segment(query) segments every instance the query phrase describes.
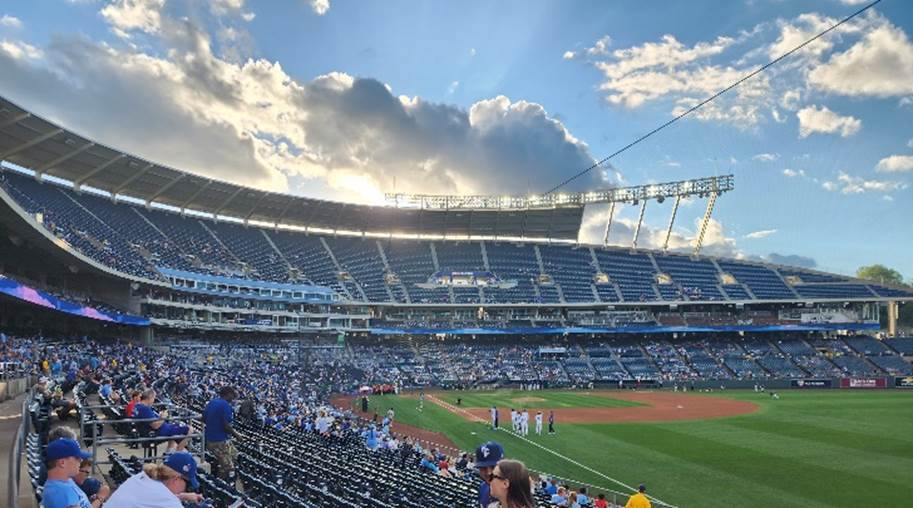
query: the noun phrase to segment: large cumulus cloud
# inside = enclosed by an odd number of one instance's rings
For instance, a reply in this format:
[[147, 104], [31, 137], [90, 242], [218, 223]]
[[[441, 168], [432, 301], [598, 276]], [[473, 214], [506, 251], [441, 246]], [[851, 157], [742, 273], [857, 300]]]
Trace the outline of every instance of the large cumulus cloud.
[[[391, 88], [378, 80], [334, 72], [304, 82], [289, 75], [278, 62], [253, 58], [240, 62], [217, 53], [210, 34], [190, 19], [170, 17], [160, 2], [150, 1], [132, 16], [112, 10], [104, 17], [123, 42], [108, 44], [81, 36], [58, 35], [33, 59], [0, 48], [0, 81], [0, 91], [9, 98], [97, 140], [159, 162], [209, 176], [267, 189], [352, 201], [376, 201], [395, 186], [400, 192], [500, 194], [540, 190], [595, 162], [586, 145], [574, 137], [540, 105], [501, 96], [477, 102], [467, 109], [394, 94]], [[580, 187], [602, 186], [601, 175], [592, 175]], [[142, 36], [149, 44], [131, 44]]]

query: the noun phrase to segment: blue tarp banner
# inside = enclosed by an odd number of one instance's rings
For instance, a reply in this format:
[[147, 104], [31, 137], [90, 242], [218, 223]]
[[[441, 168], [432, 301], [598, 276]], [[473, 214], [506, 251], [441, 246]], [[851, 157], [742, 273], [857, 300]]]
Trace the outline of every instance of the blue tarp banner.
[[108, 312], [60, 299], [53, 295], [21, 284], [0, 274], [0, 292], [9, 296], [35, 305], [82, 317], [121, 324], [136, 326], [148, 326], [151, 322], [147, 318]]

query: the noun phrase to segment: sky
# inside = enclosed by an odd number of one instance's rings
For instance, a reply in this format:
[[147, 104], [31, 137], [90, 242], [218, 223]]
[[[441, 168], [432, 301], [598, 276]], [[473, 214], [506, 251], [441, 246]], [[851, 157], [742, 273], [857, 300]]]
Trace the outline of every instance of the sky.
[[[175, 168], [273, 191], [345, 201], [380, 204], [385, 192], [492, 195], [542, 193], [863, 6], [858, 0], [775, 1], [527, 1], [155, 0], [0, 0], [0, 95], [92, 139]], [[705, 241], [705, 254], [790, 264], [851, 275], [861, 265], [882, 263], [913, 279], [913, 2], [885, 1], [744, 84], [574, 182], [566, 190], [573, 191], [735, 174], [735, 191], [720, 196]], [[669, 246], [676, 250], [690, 250], [706, 200], [683, 201]], [[648, 204], [639, 247], [661, 247], [672, 204]], [[639, 207], [620, 206], [609, 243], [629, 246]], [[588, 207], [580, 241], [601, 243], [607, 207]]]

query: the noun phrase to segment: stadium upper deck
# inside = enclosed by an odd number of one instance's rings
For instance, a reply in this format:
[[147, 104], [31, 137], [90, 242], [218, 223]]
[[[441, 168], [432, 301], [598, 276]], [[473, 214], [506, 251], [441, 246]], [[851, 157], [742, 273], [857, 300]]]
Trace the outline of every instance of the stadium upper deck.
[[0, 174], [0, 199], [4, 203], [5, 215], [25, 218], [33, 227], [53, 234], [68, 247], [113, 270], [145, 281], [187, 288], [187, 281], [195, 278], [230, 286], [249, 281], [306, 284], [333, 289], [341, 301], [364, 302], [386, 305], [497, 305], [516, 304], [561, 306], [685, 304], [907, 300], [913, 298], [913, 292], [830, 274], [733, 260], [698, 258], [656, 252], [587, 246], [481, 241], [464, 242], [346, 237], [261, 228], [180, 215], [168, 211], [122, 203], [4, 169]]
[[[444, 208], [403, 209], [331, 202], [260, 191], [164, 167], [88, 140], [0, 98], [0, 159], [34, 171], [36, 178], [8, 168], [0, 172], [0, 197], [4, 203], [3, 216], [30, 223], [29, 231], [53, 235], [55, 242], [104, 268], [136, 281], [187, 288], [189, 284], [211, 284], [235, 287], [251, 280], [332, 288], [336, 300], [387, 305], [534, 305], [565, 306], [655, 304], [869, 301], [913, 299], [913, 292], [829, 274], [763, 264], [613, 248], [551, 243], [540, 239], [576, 240], [584, 206], [551, 204], [548, 208], [456, 210]], [[364, 237], [366, 232], [407, 233], [422, 235], [533, 238], [527, 242], [427, 240]], [[42, 180], [46, 175], [70, 182], [70, 186]], [[210, 213], [208, 219], [192, 212]], [[135, 198], [126, 201], [111, 196]], [[145, 206], [130, 203], [139, 199]]]

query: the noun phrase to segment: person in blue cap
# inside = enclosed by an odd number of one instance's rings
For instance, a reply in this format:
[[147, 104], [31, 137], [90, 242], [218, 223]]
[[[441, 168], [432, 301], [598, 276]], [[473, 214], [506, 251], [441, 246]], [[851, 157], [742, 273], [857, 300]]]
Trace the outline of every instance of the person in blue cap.
[[97, 508], [101, 505], [103, 500], [96, 500], [93, 504], [73, 480], [79, 472], [81, 462], [91, 457], [91, 453], [81, 449], [77, 441], [67, 438], [60, 438], [49, 443], [46, 450], [47, 480], [44, 485], [41, 506], [45, 508], [68, 508], [72, 507], [87, 508]]
[[479, 485], [479, 506], [482, 508], [488, 508], [491, 503], [497, 505], [497, 499], [491, 497], [490, 487], [491, 475], [494, 468], [503, 457], [504, 453], [503, 447], [498, 443], [494, 441], [490, 441], [481, 445], [476, 449], [475, 458], [475, 465], [483, 482]]
[[147, 464], [141, 473], [132, 476], [119, 487], [104, 505], [108, 508], [182, 508], [184, 502], [196, 504], [201, 502], [203, 498], [201, 494], [185, 492], [188, 488], [194, 491], [200, 487], [197, 478], [197, 463], [193, 456], [186, 452], [177, 452], [172, 454], [161, 464]]

